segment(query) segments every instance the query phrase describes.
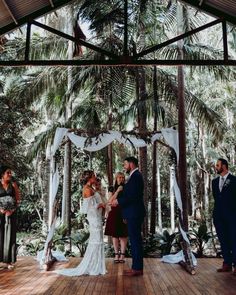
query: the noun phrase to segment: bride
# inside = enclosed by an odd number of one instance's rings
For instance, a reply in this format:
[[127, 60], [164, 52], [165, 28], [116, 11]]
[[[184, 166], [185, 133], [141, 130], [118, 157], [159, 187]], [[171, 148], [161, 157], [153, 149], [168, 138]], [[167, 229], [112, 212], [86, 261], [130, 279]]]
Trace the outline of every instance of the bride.
[[79, 265], [75, 268], [57, 270], [56, 273], [68, 276], [93, 275], [98, 275], [106, 273], [105, 263], [104, 248], [103, 238], [102, 215], [102, 208], [104, 208], [104, 205], [101, 200], [99, 193], [95, 191], [93, 187], [96, 183], [96, 177], [93, 171], [89, 170], [83, 172], [82, 181], [84, 185], [83, 190], [83, 198], [82, 213], [87, 214], [87, 219], [89, 223], [89, 230], [90, 234], [87, 248], [84, 256]]

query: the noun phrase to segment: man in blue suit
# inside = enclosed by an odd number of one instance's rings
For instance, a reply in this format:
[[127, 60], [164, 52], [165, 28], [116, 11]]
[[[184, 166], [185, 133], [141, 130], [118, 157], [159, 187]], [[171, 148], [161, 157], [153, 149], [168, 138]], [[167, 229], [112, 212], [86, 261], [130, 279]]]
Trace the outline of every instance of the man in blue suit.
[[129, 239], [130, 239], [132, 259], [132, 268], [123, 272], [124, 275], [131, 276], [136, 276], [143, 275], [143, 251], [141, 231], [142, 231], [142, 225], [145, 215], [145, 210], [143, 198], [143, 194], [144, 184], [142, 175], [138, 169], [138, 159], [134, 157], [127, 157], [124, 162], [124, 167], [125, 171], [129, 174], [128, 180], [124, 186], [123, 193], [117, 200], [113, 201], [113, 205], [119, 204], [122, 209], [122, 217], [127, 221]]
[[215, 203], [214, 202], [213, 220], [216, 230], [217, 235], [220, 243], [223, 257], [224, 260], [221, 268], [217, 269], [218, 272], [232, 272], [232, 269], [235, 276], [236, 274], [236, 177], [231, 174], [228, 169], [228, 163], [225, 159], [219, 158], [216, 164], [216, 171], [220, 176], [212, 180], [212, 187], [213, 195]]

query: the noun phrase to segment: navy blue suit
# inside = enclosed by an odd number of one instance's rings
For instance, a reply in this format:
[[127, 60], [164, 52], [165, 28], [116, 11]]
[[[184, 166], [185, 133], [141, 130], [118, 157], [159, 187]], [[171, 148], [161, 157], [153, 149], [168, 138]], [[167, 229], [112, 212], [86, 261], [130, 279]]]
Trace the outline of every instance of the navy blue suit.
[[144, 184], [142, 174], [137, 170], [132, 173], [132, 174], [125, 185], [123, 191], [121, 195], [117, 200], [122, 209], [122, 217], [127, 220], [128, 232], [129, 237], [131, 246], [132, 262], [132, 269], [137, 270], [143, 270], [143, 251], [141, 231], [142, 231], [142, 224], [144, 219], [145, 213], [145, 209], [143, 199], [143, 194]]
[[213, 220], [216, 230], [216, 232], [220, 242], [222, 253], [224, 259], [224, 263], [236, 266], [236, 177], [231, 174], [229, 174], [226, 179], [223, 187], [221, 191], [219, 189], [219, 183], [220, 177], [213, 179], [212, 183], [212, 187], [213, 195], [215, 203], [214, 202]]

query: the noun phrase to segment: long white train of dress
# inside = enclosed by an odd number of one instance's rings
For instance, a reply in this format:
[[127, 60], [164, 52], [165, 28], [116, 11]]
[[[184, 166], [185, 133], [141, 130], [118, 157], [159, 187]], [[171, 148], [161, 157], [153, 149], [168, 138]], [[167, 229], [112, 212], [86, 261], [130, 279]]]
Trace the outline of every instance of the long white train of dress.
[[94, 196], [92, 196], [83, 200], [82, 211], [83, 213], [87, 214], [87, 218], [89, 223], [89, 230], [90, 234], [87, 248], [84, 256], [79, 265], [75, 268], [62, 269], [55, 271], [56, 273], [68, 276], [94, 275], [98, 275], [102, 274], [102, 275], [106, 273], [105, 261], [104, 248], [103, 236], [102, 215], [102, 209], [97, 209], [98, 205], [102, 202], [99, 194], [95, 192]]

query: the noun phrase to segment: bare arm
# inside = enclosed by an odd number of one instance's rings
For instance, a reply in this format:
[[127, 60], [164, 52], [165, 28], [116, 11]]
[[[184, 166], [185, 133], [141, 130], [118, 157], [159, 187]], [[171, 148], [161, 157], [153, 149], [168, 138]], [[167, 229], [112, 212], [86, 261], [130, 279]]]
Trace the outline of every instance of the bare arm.
[[111, 197], [110, 199], [109, 197], [109, 202], [107, 203], [112, 204], [113, 202], [113, 201], [117, 199], [119, 192], [121, 192], [123, 190], [123, 186], [119, 186], [115, 192]]

